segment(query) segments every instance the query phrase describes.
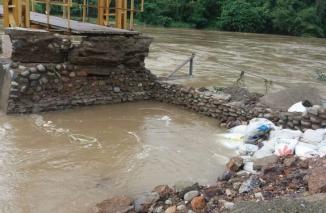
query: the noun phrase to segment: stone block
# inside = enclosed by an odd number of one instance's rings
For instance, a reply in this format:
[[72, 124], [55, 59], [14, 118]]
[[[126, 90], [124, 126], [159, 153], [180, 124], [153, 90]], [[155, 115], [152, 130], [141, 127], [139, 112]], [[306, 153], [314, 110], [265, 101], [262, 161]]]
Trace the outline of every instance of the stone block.
[[71, 44], [70, 40], [66, 38], [68, 37], [58, 35], [44, 30], [31, 29], [15, 28], [8, 28], [5, 33], [9, 35], [12, 42], [12, 53], [11, 60], [15, 61], [27, 63], [60, 63], [64, 62], [66, 56]]
[[122, 64], [134, 65], [137, 64], [142, 66], [145, 58], [148, 54], [150, 43], [151, 45], [152, 38], [143, 36], [127, 36], [114, 35], [110, 36], [84, 37], [80, 45], [71, 50], [69, 54], [69, 60], [72, 64], [83, 65], [105, 65], [116, 66]]

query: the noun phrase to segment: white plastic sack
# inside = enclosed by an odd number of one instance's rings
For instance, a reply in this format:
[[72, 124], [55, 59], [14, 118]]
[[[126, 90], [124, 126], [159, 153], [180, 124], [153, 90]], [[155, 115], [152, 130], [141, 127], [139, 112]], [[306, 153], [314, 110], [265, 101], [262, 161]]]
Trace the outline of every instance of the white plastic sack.
[[299, 142], [296, 147], [295, 150], [295, 152], [296, 156], [306, 158], [313, 157], [318, 155], [318, 147], [314, 145], [306, 143]]
[[304, 132], [304, 133], [301, 140], [302, 142], [316, 144], [320, 143], [324, 140], [326, 140], [326, 129], [319, 129], [315, 130], [309, 129]]
[[265, 135], [268, 134], [271, 130], [275, 128], [275, 126], [272, 122], [267, 119], [263, 118], [255, 118], [253, 119], [252, 119], [246, 129], [246, 132], [244, 138], [245, 143], [249, 143], [252, 144], [256, 142]]
[[283, 129], [278, 129], [280, 130], [275, 130], [271, 131], [269, 139], [271, 140], [284, 139], [294, 139], [299, 140], [300, 138], [303, 134], [300, 130]]
[[299, 103], [296, 103], [289, 108], [288, 111], [289, 112], [306, 112], [307, 110], [305, 106], [303, 106], [302, 102], [297, 102]]
[[294, 153], [295, 148], [298, 142], [298, 140], [294, 139], [276, 139], [275, 142], [275, 154], [278, 156], [284, 156], [293, 155]]
[[252, 173], [256, 171], [253, 169], [254, 163], [252, 162], [245, 162], [243, 168], [243, 170], [250, 172], [252, 172]]
[[326, 146], [320, 146], [318, 149], [318, 154], [321, 158], [322, 157], [326, 156]]
[[230, 129], [229, 128], [229, 133], [237, 134], [241, 134], [244, 135], [246, 133], [247, 125], [238, 125], [240, 126], [236, 126]]
[[271, 150], [273, 153], [275, 150], [275, 141], [277, 140], [267, 140], [269, 141], [264, 141], [262, 142], [263, 146], [261, 149]]
[[264, 147], [263, 147], [254, 153], [253, 158], [258, 159], [264, 158], [268, 156], [274, 155], [274, 147], [271, 149], [270, 147], [266, 146]]
[[239, 146], [239, 153], [241, 154], [248, 155], [252, 155], [260, 148], [257, 145], [249, 144], [243, 144]]
[[228, 133], [224, 134], [219, 134], [218, 137], [218, 143], [221, 143], [226, 147], [230, 149], [236, 150], [240, 147], [239, 146], [243, 144], [243, 141], [244, 135], [240, 134]]

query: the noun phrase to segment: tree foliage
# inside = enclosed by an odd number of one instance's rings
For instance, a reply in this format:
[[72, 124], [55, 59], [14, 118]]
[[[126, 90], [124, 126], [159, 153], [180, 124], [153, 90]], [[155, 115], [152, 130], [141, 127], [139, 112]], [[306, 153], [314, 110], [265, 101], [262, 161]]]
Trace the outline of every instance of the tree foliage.
[[[220, 30], [244, 32], [271, 33], [300, 36], [305, 36], [326, 37], [326, 0], [145, 0], [144, 13], [137, 13], [137, 18], [140, 22], [167, 27], [174, 26], [189, 26], [195, 28], [214, 28]], [[73, 17], [80, 17], [82, 13], [82, 7], [75, 7], [70, 10]], [[62, 8], [58, 6], [51, 6], [51, 14], [62, 15]], [[45, 12], [45, 5], [37, 3], [36, 10], [40, 12]], [[96, 8], [88, 8], [88, 15], [96, 17]], [[96, 5], [98, 0], [87, 0], [92, 5]], [[83, 0], [73, 0], [73, 2], [81, 4]], [[142, 0], [136, 0], [137, 5]]]
[[145, 0], [145, 11], [137, 16], [140, 21], [149, 24], [165, 26], [172, 26], [176, 23], [185, 23], [195, 28], [199, 28], [214, 27], [220, 30], [246, 32], [273, 33], [289, 35], [306, 36], [325, 37], [326, 33], [326, 0]]

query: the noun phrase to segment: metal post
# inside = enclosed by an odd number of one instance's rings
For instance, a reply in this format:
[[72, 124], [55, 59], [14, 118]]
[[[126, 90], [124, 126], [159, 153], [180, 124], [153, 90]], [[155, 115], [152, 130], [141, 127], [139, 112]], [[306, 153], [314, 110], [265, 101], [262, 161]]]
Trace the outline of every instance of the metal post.
[[12, 14], [9, 14], [9, 0], [4, 0], [3, 3], [3, 10], [4, 14], [3, 15], [4, 19], [3, 26], [5, 27], [9, 27], [10, 25], [10, 15]]
[[98, 12], [97, 17], [97, 24], [100, 25], [104, 25], [104, 19], [103, 21], [104, 13], [104, 0], [98, 0], [97, 3], [97, 10], [98, 8], [97, 14]]
[[83, 4], [82, 8], [83, 6], [82, 13], [82, 22], [85, 22], [86, 20], [86, 0], [83, 0]]
[[134, 0], [131, 0], [130, 15], [130, 19], [129, 30], [134, 30]]
[[128, 1], [126, 0], [124, 0], [123, 5], [123, 9], [124, 13], [122, 14], [124, 15], [123, 18], [123, 29], [127, 29], [128, 28], [127, 24], [128, 18]]
[[195, 56], [195, 52], [194, 54], [193, 52], [189, 62], [189, 76], [192, 76], [193, 74], [193, 60]]
[[25, 0], [23, 9], [24, 23], [24, 27], [29, 28], [30, 26], [30, 4], [29, 0]]
[[47, 0], [46, 3], [46, 10], [47, 24], [47, 28], [49, 31], [50, 27], [50, 0]]
[[71, 17], [71, 11], [70, 10], [72, 5], [72, 1], [70, 0], [68, 0], [67, 9], [67, 29], [69, 33], [71, 30], [71, 25], [70, 21]]
[[32, 12], [35, 12], [35, 5], [34, 0], [31, 0], [31, 8]]

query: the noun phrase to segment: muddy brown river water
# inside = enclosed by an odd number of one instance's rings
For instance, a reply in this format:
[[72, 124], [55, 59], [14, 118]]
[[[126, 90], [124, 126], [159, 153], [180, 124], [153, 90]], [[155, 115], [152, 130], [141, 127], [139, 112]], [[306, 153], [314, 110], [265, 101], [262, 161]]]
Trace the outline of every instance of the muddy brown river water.
[[[235, 153], [220, 145], [216, 135], [225, 131], [216, 127], [216, 122], [212, 119], [172, 106], [153, 102], [142, 102], [117, 105], [88, 107], [60, 112], [43, 113], [36, 115], [22, 115], [12, 116], [0, 115], [0, 212], [9, 213], [85, 212], [96, 203], [114, 195], [127, 194], [133, 196], [149, 190], [156, 185], [165, 183], [172, 185], [179, 181], [197, 181], [203, 184], [211, 184], [223, 170], [224, 162]], [[274, 82], [271, 89], [275, 91], [292, 84], [307, 84], [316, 86], [325, 94], [326, 84], [315, 80], [315, 71], [325, 71], [326, 63], [326, 39], [321, 39], [220, 32], [175, 29], [141, 28], [141, 31], [155, 38], [146, 66], [156, 74], [165, 76], [193, 52], [197, 54], [195, 62], [195, 75], [191, 78], [186, 77], [186, 68], [181, 71], [173, 81], [195, 86], [227, 86], [232, 84], [243, 69], [246, 73], [245, 83], [251, 91], [264, 91], [264, 85], [261, 76]]]

